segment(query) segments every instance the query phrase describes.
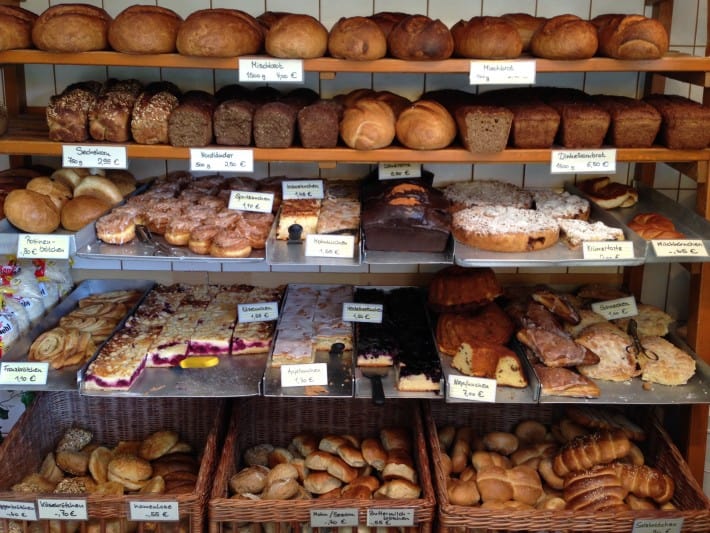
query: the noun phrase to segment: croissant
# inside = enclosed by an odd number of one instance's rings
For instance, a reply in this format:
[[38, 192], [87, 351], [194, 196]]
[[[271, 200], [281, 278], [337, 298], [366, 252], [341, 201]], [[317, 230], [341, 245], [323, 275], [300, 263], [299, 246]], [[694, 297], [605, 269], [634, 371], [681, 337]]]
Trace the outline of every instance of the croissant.
[[600, 465], [591, 469], [572, 473], [565, 478], [564, 489], [564, 498], [567, 503], [565, 508], [578, 511], [603, 512], [627, 510], [628, 506], [624, 502], [627, 492], [623, 487], [620, 480], [615, 471], [614, 467], [606, 465]]
[[624, 463], [613, 463], [613, 467], [619, 477], [623, 487], [629, 492], [637, 496], [645, 498], [650, 498], [660, 504], [668, 502], [673, 496], [675, 487], [673, 479], [658, 469], [645, 465], [636, 465]]
[[553, 461], [553, 470], [558, 476], [563, 477], [570, 473], [589, 469], [598, 464], [606, 464], [625, 456], [629, 453], [631, 445], [630, 441], [621, 430], [601, 430], [603, 431], [577, 437], [564, 446], [555, 457]]

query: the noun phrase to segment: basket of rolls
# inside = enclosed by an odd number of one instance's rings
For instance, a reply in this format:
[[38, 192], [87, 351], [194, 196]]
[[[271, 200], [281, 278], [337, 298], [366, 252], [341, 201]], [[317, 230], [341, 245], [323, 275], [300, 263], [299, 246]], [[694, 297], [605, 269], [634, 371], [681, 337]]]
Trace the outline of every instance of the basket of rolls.
[[217, 449], [224, 436], [226, 417], [224, 400], [208, 398], [88, 398], [73, 392], [40, 392], [0, 445], [0, 530], [4, 533], [24, 531], [114, 533], [143, 530], [202, 532], [205, 522], [207, 499], [218, 454]]
[[284, 532], [326, 527], [330, 528], [368, 526], [406, 526], [409, 531], [431, 532], [435, 502], [419, 404], [415, 401], [388, 400], [387, 408], [378, 408], [369, 401], [358, 399], [343, 401], [315, 401], [310, 398], [264, 398], [238, 400], [235, 405], [216, 474], [209, 505], [210, 532], [246, 530], [254, 532]]
[[710, 503], [651, 407], [618, 409], [614, 406], [566, 405], [468, 405], [443, 405], [432, 402], [424, 406], [424, 420], [432, 453], [433, 475], [439, 507], [439, 521], [442, 531], [468, 531], [472, 532], [505, 531], [630, 532], [640, 526], [666, 524], [660, 530], [704, 532], [710, 531]]

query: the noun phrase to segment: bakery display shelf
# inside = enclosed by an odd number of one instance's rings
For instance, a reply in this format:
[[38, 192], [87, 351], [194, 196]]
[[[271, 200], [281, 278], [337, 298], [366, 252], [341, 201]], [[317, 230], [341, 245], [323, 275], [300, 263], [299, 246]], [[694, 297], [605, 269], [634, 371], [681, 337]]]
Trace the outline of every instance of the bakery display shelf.
[[[89, 224], [77, 232], [72, 232], [62, 229], [55, 230], [52, 235], [67, 235], [69, 240], [69, 256], [73, 255], [95, 239], [94, 224]], [[15, 227], [5, 218], [0, 221], [0, 254], [4, 254], [15, 255], [18, 251], [18, 240], [20, 235], [26, 233], [19, 230]]]
[[444, 252], [416, 252], [394, 251], [368, 250], [366, 244], [366, 240], [363, 239], [363, 262], [369, 264], [387, 265], [436, 264], [445, 265], [452, 264], [454, 260], [454, 241], [451, 236]]
[[[145, 295], [153, 285], [153, 281], [131, 280], [84, 280], [79, 285], [14, 343], [2, 356], [1, 362], [28, 362], [28, 351], [33, 341], [42, 333], [58, 325], [61, 318], [75, 308], [80, 300], [93, 294], [99, 294], [116, 290], [140, 290]], [[10, 384], [1, 386], [7, 390], [60, 391], [77, 391], [77, 374], [85, 363], [80, 365], [74, 365], [56, 370], [49, 366], [46, 385]], [[114, 331], [122, 325], [122, 320], [116, 327]]]
[[321, 256], [306, 256], [306, 240], [290, 241], [276, 239], [276, 224], [274, 224], [266, 245], [266, 260], [270, 265], [289, 266], [331, 266], [354, 267], [359, 266], [362, 260], [361, 239], [355, 239], [353, 258], [344, 258]]

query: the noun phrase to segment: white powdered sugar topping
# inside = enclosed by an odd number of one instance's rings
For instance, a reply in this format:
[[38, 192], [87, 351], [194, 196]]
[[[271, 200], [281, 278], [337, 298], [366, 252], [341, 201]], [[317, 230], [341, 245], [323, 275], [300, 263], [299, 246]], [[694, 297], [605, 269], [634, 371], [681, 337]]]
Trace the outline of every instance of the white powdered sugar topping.
[[599, 221], [591, 223], [582, 220], [570, 219], [560, 219], [558, 222], [562, 231], [571, 245], [578, 246], [581, 242], [590, 241], [623, 240], [624, 236], [622, 229], [610, 227]]
[[534, 190], [533, 195], [536, 209], [554, 218], [561, 218], [566, 219], [579, 218], [585, 216], [589, 211], [590, 206], [588, 201], [581, 197], [569, 193], [565, 191], [559, 193], [550, 189]]
[[481, 234], [497, 234], [528, 233], [553, 230], [558, 231], [558, 224], [556, 220], [541, 212], [529, 209], [519, 209], [514, 207], [496, 206], [485, 207], [479, 206], [461, 210], [453, 215], [453, 225], [461, 228], [465, 231], [474, 231]]
[[532, 195], [527, 191], [513, 184], [494, 180], [477, 180], [475, 181], [455, 183], [447, 186], [443, 189], [445, 197], [454, 204], [460, 204], [467, 207], [478, 206], [509, 206], [524, 209], [532, 208], [533, 200]]

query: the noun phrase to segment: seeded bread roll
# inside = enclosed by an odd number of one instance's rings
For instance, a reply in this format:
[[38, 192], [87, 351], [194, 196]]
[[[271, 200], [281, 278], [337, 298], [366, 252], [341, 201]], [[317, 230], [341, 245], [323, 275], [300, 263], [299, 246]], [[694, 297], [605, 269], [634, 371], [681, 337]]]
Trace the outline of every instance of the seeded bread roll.
[[111, 22], [108, 32], [108, 40], [111, 48], [122, 53], [141, 54], [175, 53], [177, 33], [183, 18], [169, 8], [153, 5], [134, 5], [126, 8]]
[[328, 52], [333, 57], [352, 60], [374, 60], [384, 57], [387, 52], [387, 43], [385, 34], [376, 22], [370, 18], [357, 16], [340, 18], [330, 30], [328, 41]]
[[179, 53], [184, 55], [214, 57], [228, 57], [258, 53], [262, 48], [264, 40], [263, 28], [252, 16], [240, 10], [220, 8], [210, 8], [196, 11], [189, 15], [179, 28], [176, 40], [176, 46]]
[[168, 144], [169, 140], [168, 131], [168, 123], [171, 113], [178, 105], [181, 92], [173, 83], [165, 81], [151, 83], [146, 86], [135, 102], [131, 116], [131, 134], [135, 142], [141, 144]]
[[598, 47], [598, 39], [596, 27], [591, 23], [571, 14], [557, 16], [547, 20], [533, 36], [531, 42], [531, 51], [533, 55], [549, 59], [585, 59], [594, 56]]
[[277, 19], [268, 30], [265, 37], [265, 48], [267, 53], [273, 57], [301, 59], [316, 58], [324, 55], [328, 46], [328, 31], [319, 20], [310, 15], [302, 14], [287, 14]]
[[64, 53], [71, 53], [106, 49], [108, 44], [107, 36], [111, 18], [104, 9], [87, 4], [69, 3], [55, 5], [45, 9], [35, 22], [32, 31], [32, 40], [36, 47], [46, 51]]
[[18, 6], [2, 5], [0, 8], [0, 50], [5, 50], [27, 48], [32, 48], [32, 28], [38, 16], [34, 13]]
[[456, 55], [468, 58], [493, 59], [507, 59], [519, 57], [523, 49], [523, 42], [515, 26], [501, 17], [480, 16], [471, 18], [467, 21], [462, 20], [456, 23], [450, 30], [454, 40], [454, 51]]
[[183, 96], [179, 104], [171, 113], [168, 122], [168, 131], [169, 141], [172, 146], [193, 147], [205, 146], [211, 143], [213, 136], [213, 113], [216, 101], [212, 95], [204, 91], [195, 90], [186, 92]]
[[393, 27], [388, 37], [388, 46], [389, 52], [394, 58], [409, 60], [440, 60], [449, 58], [452, 54], [454, 49], [453, 37], [445, 24], [439, 20], [434, 20], [424, 15], [410, 15]]

